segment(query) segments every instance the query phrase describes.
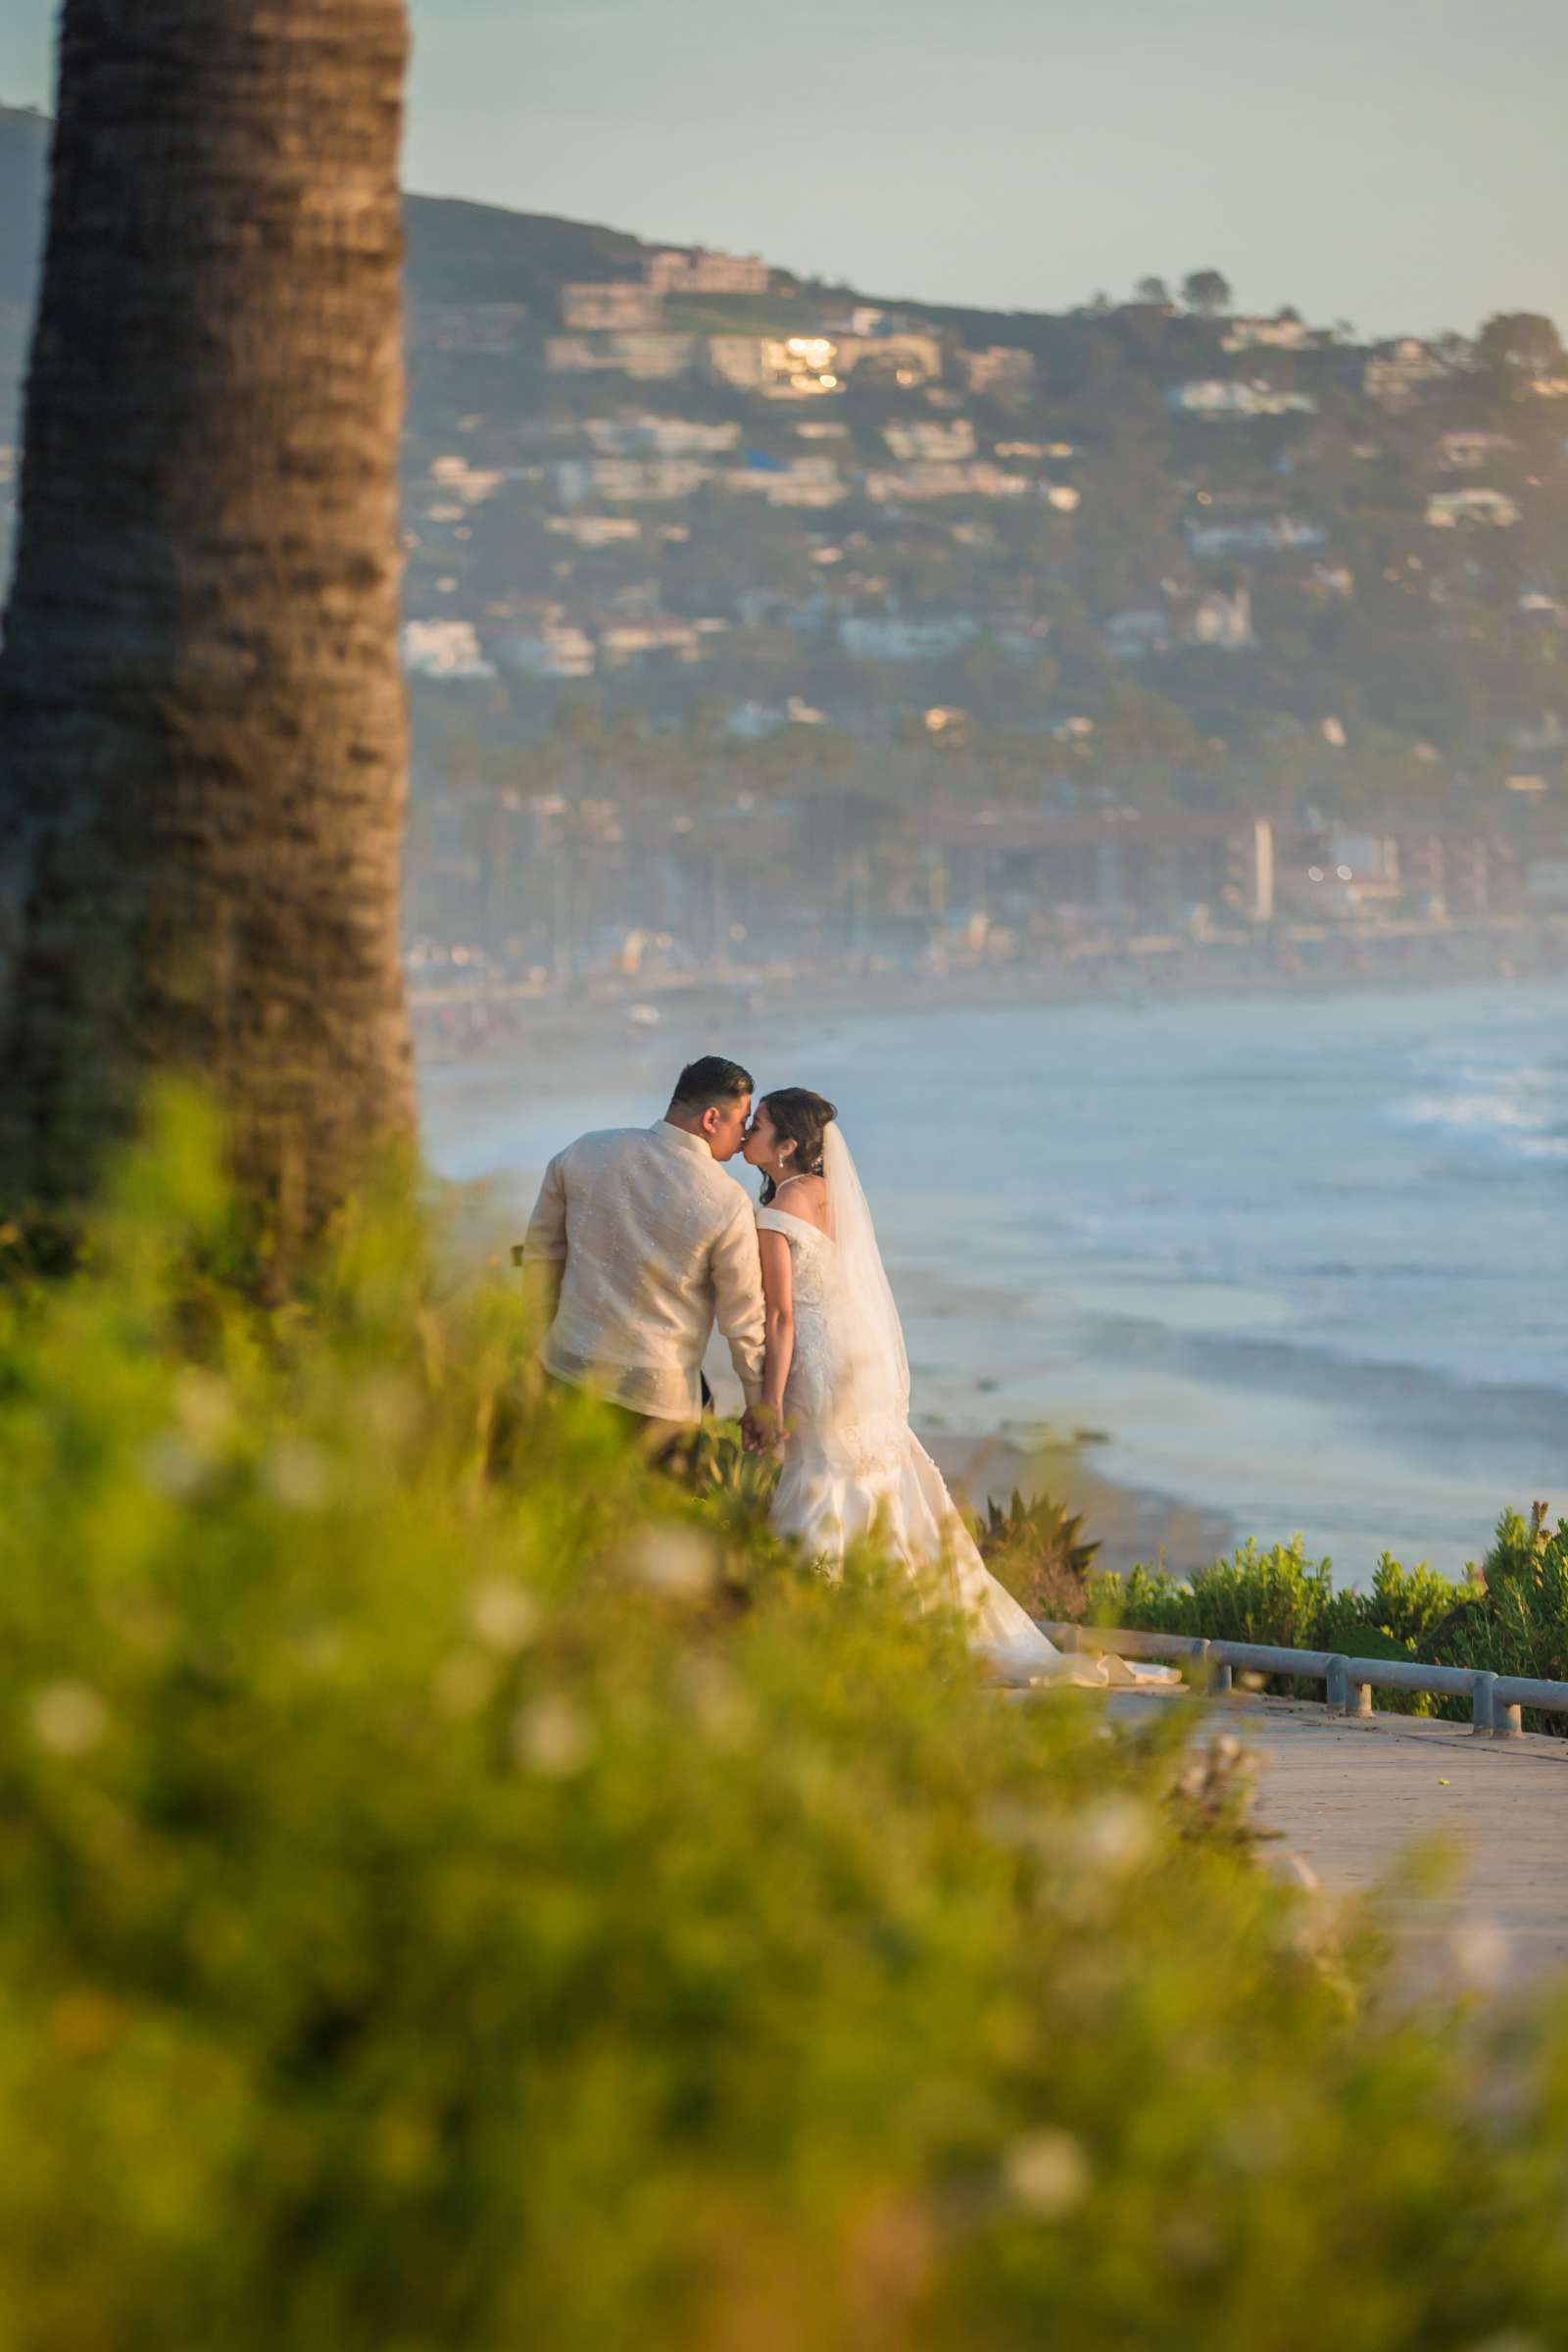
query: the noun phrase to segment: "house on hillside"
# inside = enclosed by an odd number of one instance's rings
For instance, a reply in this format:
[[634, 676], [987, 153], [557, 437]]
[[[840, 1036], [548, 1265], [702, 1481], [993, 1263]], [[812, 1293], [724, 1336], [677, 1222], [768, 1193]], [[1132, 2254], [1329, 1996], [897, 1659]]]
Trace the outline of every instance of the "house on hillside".
[[1181, 632], [1186, 643], [1228, 652], [1251, 651], [1257, 643], [1253, 628], [1250, 592], [1244, 587], [1229, 592], [1210, 590], [1178, 605]]
[[976, 351], [959, 350], [956, 356], [956, 366], [966, 390], [974, 397], [1024, 398], [1034, 389], [1037, 372], [1036, 357], [1024, 349], [990, 346]]
[[909, 504], [953, 497], [1005, 498], [1026, 495], [1033, 486], [1027, 475], [1010, 473], [985, 460], [964, 463], [917, 462], [904, 467], [869, 471], [862, 477], [865, 496], [880, 504]]
[[662, 299], [652, 287], [634, 279], [567, 283], [561, 288], [562, 322], [570, 329], [581, 331], [630, 331], [660, 327], [662, 318]]
[[946, 420], [939, 418], [916, 418], [890, 422], [883, 429], [883, 438], [895, 458], [902, 460], [950, 461], [967, 459], [973, 455], [976, 445], [975, 427], [966, 416], [956, 416]]
[[1208, 419], [1316, 413], [1317, 401], [1309, 394], [1276, 391], [1265, 382], [1213, 378], [1193, 380], [1168, 387], [1163, 396], [1166, 406], [1176, 412]]
[[1420, 338], [1405, 337], [1378, 346], [1365, 365], [1361, 386], [1366, 397], [1390, 412], [1405, 410], [1451, 375], [1450, 366]]
[[942, 339], [935, 333], [909, 330], [845, 337], [838, 344], [835, 364], [841, 376], [858, 370], [883, 378], [904, 389], [940, 383], [945, 368]]
[[1252, 317], [1235, 317], [1226, 321], [1220, 347], [1229, 353], [1257, 348], [1300, 351], [1310, 347], [1316, 339], [1307, 324], [1293, 311], [1285, 311], [1272, 318]]
[[770, 286], [770, 268], [757, 256], [738, 257], [699, 248], [694, 250], [664, 249], [649, 254], [644, 265], [647, 287], [654, 295], [766, 295]]
[[496, 493], [505, 477], [500, 469], [474, 467], [459, 453], [446, 453], [433, 458], [429, 466], [429, 479], [446, 499], [456, 499], [462, 507], [466, 508], [482, 504]]
[[807, 334], [786, 338], [742, 334], [707, 337], [704, 350], [708, 372], [720, 383], [770, 399], [816, 399], [842, 389], [842, 375], [837, 367], [838, 344], [826, 334]]
[[1472, 487], [1452, 491], [1436, 493], [1428, 501], [1425, 520], [1429, 526], [1451, 528], [1466, 523], [1494, 528], [1510, 527], [1520, 520], [1520, 509], [1516, 501], [1504, 493], [1489, 488]]
[[482, 657], [474, 623], [458, 618], [410, 619], [401, 630], [402, 665], [409, 674], [457, 682], [479, 681], [496, 677], [496, 665]]
[[550, 336], [546, 344], [547, 370], [556, 373], [619, 372], [638, 380], [667, 380], [687, 373], [694, 365], [698, 340], [690, 334], [659, 330], [627, 330], [592, 336], [587, 333]]
[[1468, 470], [1519, 452], [1520, 445], [1514, 438], [1499, 431], [1475, 428], [1447, 430], [1440, 436], [1435, 455], [1440, 466], [1448, 470]]
[[1156, 601], [1111, 613], [1101, 626], [1101, 641], [1107, 654], [1123, 662], [1166, 655], [1178, 642], [1230, 652], [1250, 651], [1256, 646], [1250, 596], [1246, 589], [1189, 592], [1166, 583]]

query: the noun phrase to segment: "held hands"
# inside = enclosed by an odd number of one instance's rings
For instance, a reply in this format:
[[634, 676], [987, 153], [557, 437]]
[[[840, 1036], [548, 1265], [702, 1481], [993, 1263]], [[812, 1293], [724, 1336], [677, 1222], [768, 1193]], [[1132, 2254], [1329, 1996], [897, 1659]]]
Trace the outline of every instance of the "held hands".
[[789, 1432], [778, 1410], [761, 1400], [747, 1408], [742, 1418], [741, 1431], [744, 1449], [749, 1452], [766, 1453], [778, 1450], [787, 1439]]

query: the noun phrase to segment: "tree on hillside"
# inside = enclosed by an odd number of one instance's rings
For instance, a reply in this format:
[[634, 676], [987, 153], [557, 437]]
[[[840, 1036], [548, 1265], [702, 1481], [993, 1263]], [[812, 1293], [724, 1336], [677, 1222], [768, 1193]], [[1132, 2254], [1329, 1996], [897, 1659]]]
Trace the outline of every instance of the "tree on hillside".
[[1215, 269], [1201, 269], [1189, 273], [1182, 282], [1181, 297], [1186, 307], [1204, 317], [1213, 317], [1228, 310], [1232, 299], [1232, 289], [1224, 274]]
[[1140, 277], [1135, 286], [1135, 297], [1140, 303], [1162, 306], [1170, 301], [1169, 291], [1165, 280], [1156, 273]]
[[70, 1203], [88, 1187], [103, 1148], [134, 1118], [148, 1073], [172, 1066], [201, 1073], [227, 1107], [239, 1178], [288, 1249], [332, 1211], [374, 1148], [412, 1133], [411, 1056], [399, 960], [398, 883], [406, 768], [404, 701], [397, 661], [398, 529], [395, 466], [401, 412], [399, 141], [407, 35], [401, 0], [64, 0], [46, 258], [27, 392], [19, 551], [0, 669], [0, 1180], [10, 1202]]
[[1480, 367], [1506, 374], [1533, 377], [1549, 376], [1563, 369], [1566, 360], [1558, 331], [1551, 318], [1539, 314], [1519, 313], [1494, 316], [1482, 328], [1475, 344], [1475, 358]]

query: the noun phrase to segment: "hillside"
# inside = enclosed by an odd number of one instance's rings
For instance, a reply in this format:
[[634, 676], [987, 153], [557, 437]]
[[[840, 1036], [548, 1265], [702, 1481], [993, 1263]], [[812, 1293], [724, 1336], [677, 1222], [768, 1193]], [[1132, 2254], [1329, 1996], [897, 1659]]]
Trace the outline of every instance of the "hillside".
[[[1239, 315], [1215, 273], [1059, 315], [982, 312], [799, 281], [760, 263], [653, 248], [617, 229], [446, 199], [408, 199], [411, 395], [407, 449], [409, 665], [419, 679], [425, 746], [457, 727], [502, 745], [540, 735], [562, 705], [591, 699], [605, 715], [739, 744], [776, 735], [960, 745], [995, 774], [1202, 807], [1289, 792], [1344, 809], [1413, 798], [1470, 814], [1477, 791], [1514, 808], [1558, 805], [1568, 730], [1568, 365], [1549, 320], [1502, 318], [1474, 337], [1362, 347], [1339, 327]], [[0, 113], [0, 278], [19, 321], [36, 238], [47, 124]]]

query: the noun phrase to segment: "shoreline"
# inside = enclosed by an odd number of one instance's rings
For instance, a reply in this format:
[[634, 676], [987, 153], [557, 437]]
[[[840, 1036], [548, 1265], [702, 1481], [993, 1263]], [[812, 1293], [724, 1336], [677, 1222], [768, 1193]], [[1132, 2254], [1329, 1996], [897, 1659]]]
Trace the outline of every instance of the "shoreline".
[[[1204, 1328], [1202, 1276], [1115, 1263], [1088, 1282], [1069, 1263], [1045, 1275], [1041, 1297], [1021, 1297], [1010, 1262], [981, 1231], [960, 1263], [930, 1256], [920, 1219], [902, 1234], [892, 1201], [884, 1240], [906, 1319], [919, 1337], [914, 1425], [947, 1477], [980, 1503], [1018, 1485], [1079, 1510], [1107, 1569], [1157, 1558], [1181, 1574], [1228, 1552], [1243, 1533], [1266, 1544], [1302, 1529], [1312, 1557], [1332, 1554], [1338, 1583], [1363, 1584], [1383, 1548], [1454, 1574], [1483, 1550], [1503, 1501], [1549, 1489], [1554, 1391], [1524, 1392], [1513, 1367], [1447, 1375], [1410, 1359], [1345, 1359], [1309, 1330], [1297, 1348], [1244, 1298], [1212, 1334]], [[823, 983], [772, 994], [680, 991], [682, 1027], [628, 1023], [626, 1003], [592, 999], [464, 1060], [426, 1062], [421, 1072], [429, 1132], [448, 1141], [442, 1173], [488, 1202], [486, 1216], [502, 1245], [521, 1231], [539, 1167], [570, 1131], [648, 1120], [662, 1106], [674, 1065], [704, 1049], [734, 1053], [766, 1084], [795, 1080], [819, 1048], [827, 1089], [882, 1039], [899, 1070], [920, 1065], [926, 1039], [902, 1013], [931, 1024], [930, 1049], [954, 1084], [969, 1067], [944, 1030], [993, 1010], [1014, 1019], [1041, 1011], [1040, 1049], [1055, 1078], [1077, 1069], [1074, 1019], [1093, 1022], [1097, 1050], [1137, 1070], [1160, 1054], [1165, 999], [1126, 1005], [1092, 998], [1043, 1008], [1015, 967], [975, 987], [929, 981], [890, 996], [885, 975], [847, 1002]], [[1447, 974], [1429, 1020], [1446, 1031], [1443, 1000], [1471, 987], [1492, 1006], [1486, 1020], [1523, 1020], [1533, 990]], [[1346, 1009], [1328, 1027], [1352, 1033], [1361, 1021], [1348, 987], [1338, 989]], [[1368, 1017], [1384, 992], [1356, 974]], [[1317, 1034], [1310, 1005], [1282, 1016]], [[1106, 1438], [1075, 1452], [1081, 1427]], [[992, 1329], [1015, 1335], [999, 1353]], [[1247, 1020], [1272, 1022], [1261, 1004]]]
[[1295, 926], [1283, 933], [1233, 934], [1200, 944], [1172, 935], [1100, 944], [1050, 961], [1009, 960], [922, 971], [876, 957], [849, 958], [826, 967], [761, 966], [694, 975], [595, 976], [566, 991], [473, 985], [448, 991], [410, 991], [419, 1057], [426, 1070], [518, 1054], [549, 1063], [612, 1044], [648, 1048], [672, 1031], [738, 1020], [886, 1015], [1120, 1004], [1135, 1014], [1148, 1004], [1242, 997], [1335, 998], [1371, 988], [1385, 994], [1521, 983], [1568, 974], [1568, 914], [1535, 914], [1337, 931], [1321, 926]]
[[1136, 1565], [1162, 1566], [1181, 1577], [1229, 1553], [1238, 1540], [1236, 1524], [1227, 1514], [1149, 1488], [1108, 1478], [1095, 1468], [1084, 1447], [1067, 1443], [1029, 1447], [1007, 1434], [977, 1438], [917, 1427], [919, 1439], [934, 1459], [961, 1507], [981, 1514], [990, 1498], [1004, 1506], [1015, 1489], [1026, 1499], [1043, 1494], [1084, 1518], [1083, 1539], [1099, 1543], [1095, 1569], [1124, 1573]]

